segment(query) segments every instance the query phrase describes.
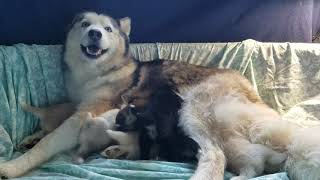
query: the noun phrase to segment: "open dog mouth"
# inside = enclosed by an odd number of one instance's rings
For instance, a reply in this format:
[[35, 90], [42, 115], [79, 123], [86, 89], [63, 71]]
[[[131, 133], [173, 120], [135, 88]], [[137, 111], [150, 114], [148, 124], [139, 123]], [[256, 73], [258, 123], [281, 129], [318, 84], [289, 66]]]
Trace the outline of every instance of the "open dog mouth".
[[87, 57], [95, 59], [100, 57], [102, 55], [106, 53], [108, 49], [102, 49], [96, 45], [89, 45], [87, 46], [81, 45], [81, 49], [82, 51]]

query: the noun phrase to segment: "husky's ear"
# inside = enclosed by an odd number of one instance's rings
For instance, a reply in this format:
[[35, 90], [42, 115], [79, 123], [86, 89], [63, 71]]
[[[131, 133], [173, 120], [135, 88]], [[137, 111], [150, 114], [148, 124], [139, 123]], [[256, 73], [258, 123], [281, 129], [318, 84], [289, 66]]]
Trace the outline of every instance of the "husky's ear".
[[83, 13], [79, 13], [75, 15], [73, 19], [71, 24], [74, 25], [76, 23], [81, 21], [85, 16], [86, 12], [81, 12]]
[[68, 32], [72, 29], [75, 24], [81, 21], [82, 21], [82, 20], [85, 16], [86, 13], [84, 12], [80, 13], [79, 13], [75, 15], [71, 23], [71, 24], [68, 25], [66, 31], [67, 29], [67, 33]]
[[120, 28], [122, 32], [123, 32], [128, 36], [129, 36], [131, 28], [131, 19], [128, 17], [123, 18], [119, 19]]

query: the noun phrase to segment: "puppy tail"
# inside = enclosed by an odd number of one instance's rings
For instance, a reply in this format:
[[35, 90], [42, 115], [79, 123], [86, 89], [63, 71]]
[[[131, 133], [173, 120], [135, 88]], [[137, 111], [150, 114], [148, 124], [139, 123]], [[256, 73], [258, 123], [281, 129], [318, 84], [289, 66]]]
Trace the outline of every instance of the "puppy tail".
[[319, 141], [320, 137], [320, 127], [314, 127], [310, 128], [303, 129], [298, 131], [293, 135], [291, 144], [288, 147], [288, 158], [285, 165], [285, 169], [288, 173], [290, 179], [295, 180], [318, 180], [320, 176], [320, 145]]

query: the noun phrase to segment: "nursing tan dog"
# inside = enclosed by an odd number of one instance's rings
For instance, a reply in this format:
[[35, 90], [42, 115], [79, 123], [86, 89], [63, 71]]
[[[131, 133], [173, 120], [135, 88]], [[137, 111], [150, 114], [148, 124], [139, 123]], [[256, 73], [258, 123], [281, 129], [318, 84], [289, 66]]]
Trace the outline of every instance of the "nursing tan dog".
[[[58, 153], [75, 147], [79, 142], [82, 127], [106, 111], [105, 117], [112, 117], [116, 114], [110, 110], [121, 106], [123, 96], [132, 100], [126, 102], [139, 106], [143, 105], [157, 87], [153, 84], [168, 84], [181, 95], [184, 102], [180, 111], [179, 123], [186, 133], [200, 145], [199, 161], [196, 171], [192, 178], [198, 180], [222, 180], [226, 168], [238, 174], [234, 179], [245, 179], [261, 175], [264, 171], [273, 172], [285, 168], [292, 180], [318, 180], [320, 176], [320, 140], [319, 128], [303, 130], [282, 120], [279, 114], [266, 105], [254, 90], [248, 80], [235, 71], [201, 67], [179, 62], [160, 60], [152, 62], [138, 63], [129, 56], [128, 43], [128, 37], [130, 30], [130, 20], [126, 18], [117, 21], [108, 16], [91, 13], [85, 13], [75, 19], [72, 28], [68, 34], [64, 58], [69, 68], [66, 78], [70, 99], [77, 104], [76, 112], [54, 131], [46, 136], [30, 150], [18, 158], [0, 165], [0, 175], [7, 177], [18, 177], [37, 167]], [[133, 151], [140, 148], [126, 148], [130, 142], [125, 142], [125, 147], [120, 141], [118, 145], [110, 146], [108, 150], [127, 151]], [[108, 155], [117, 157], [117, 153], [112, 153]], [[116, 140], [122, 141], [115, 136], [111, 136]], [[88, 119], [88, 113], [94, 117]]]

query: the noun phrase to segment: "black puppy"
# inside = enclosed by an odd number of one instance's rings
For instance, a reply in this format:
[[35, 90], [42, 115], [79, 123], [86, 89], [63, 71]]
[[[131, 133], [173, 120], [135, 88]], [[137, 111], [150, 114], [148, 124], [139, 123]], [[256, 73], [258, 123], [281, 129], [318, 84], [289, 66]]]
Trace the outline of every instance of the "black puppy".
[[197, 143], [190, 138], [186, 136], [184, 132], [178, 127], [178, 112], [181, 106], [182, 100], [172, 89], [169, 85], [160, 87], [145, 99], [146, 103], [142, 106], [138, 106], [131, 104], [120, 110], [116, 118], [116, 122], [117, 130], [122, 131], [139, 131], [139, 142], [141, 159], [160, 159], [177, 162], [189, 162], [196, 161], [196, 157], [199, 148]]

